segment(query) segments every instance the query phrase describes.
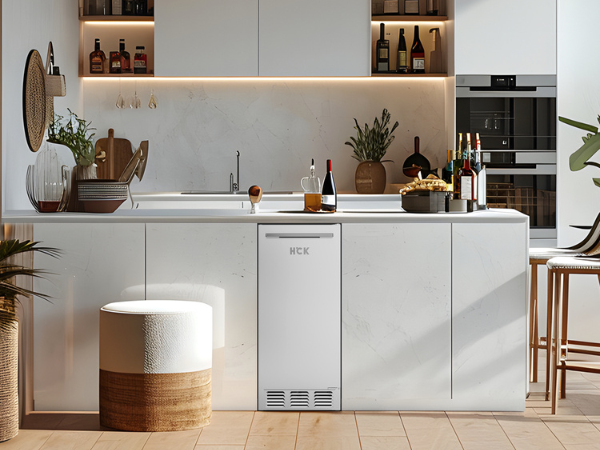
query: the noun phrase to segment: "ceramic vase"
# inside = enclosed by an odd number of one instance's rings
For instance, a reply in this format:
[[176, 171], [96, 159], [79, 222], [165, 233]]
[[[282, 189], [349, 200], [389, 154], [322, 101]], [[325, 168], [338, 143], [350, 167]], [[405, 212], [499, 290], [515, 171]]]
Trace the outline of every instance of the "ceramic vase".
[[386, 172], [385, 168], [381, 162], [369, 161], [363, 161], [358, 166], [355, 173], [355, 185], [356, 191], [360, 194], [384, 194], [386, 183]]

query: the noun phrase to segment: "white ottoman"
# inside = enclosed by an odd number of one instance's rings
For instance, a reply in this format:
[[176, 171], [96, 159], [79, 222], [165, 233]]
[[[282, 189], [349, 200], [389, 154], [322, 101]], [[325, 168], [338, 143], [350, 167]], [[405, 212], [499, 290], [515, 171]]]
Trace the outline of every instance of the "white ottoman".
[[212, 308], [204, 303], [168, 300], [150, 300], [109, 303], [100, 309], [100, 422], [102, 426], [129, 431], [172, 431], [196, 428], [209, 425], [211, 416], [212, 319]]

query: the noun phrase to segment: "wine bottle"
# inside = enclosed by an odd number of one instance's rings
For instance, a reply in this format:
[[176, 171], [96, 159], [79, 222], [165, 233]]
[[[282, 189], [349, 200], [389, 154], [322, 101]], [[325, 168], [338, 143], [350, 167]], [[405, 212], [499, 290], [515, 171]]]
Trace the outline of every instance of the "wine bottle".
[[426, 14], [429, 15], [438, 15], [439, 5], [439, 0], [427, 0], [426, 5]]
[[147, 73], [147, 56], [145, 53], [145, 46], [136, 46], [136, 52], [134, 58], [134, 74], [143, 74]]
[[120, 52], [116, 51], [112, 51], [111, 53], [110, 51], [110, 73], [121, 73], [121, 57]]
[[453, 196], [454, 199], [460, 199], [460, 196], [458, 188], [458, 174], [460, 170], [463, 166], [462, 153], [462, 133], [458, 133], [458, 144], [456, 152], [454, 153], [453, 168], [454, 181], [453, 188], [454, 193]]
[[458, 175], [456, 182], [457, 185], [454, 192], [458, 192], [460, 199], [467, 200], [474, 200], [474, 174], [470, 166], [470, 161], [467, 157], [464, 161], [464, 166], [459, 170]]
[[134, 13], [134, 0], [123, 0], [122, 3], [122, 13], [125, 15], [133, 15]]
[[377, 72], [389, 72], [389, 40], [385, 40], [385, 24], [381, 22], [380, 27], [380, 38], [376, 44], [376, 60]]
[[454, 176], [454, 164], [455, 154], [454, 150], [448, 150], [447, 162], [446, 166], [442, 169], [442, 179], [448, 186], [448, 191], [453, 192]]
[[321, 208], [324, 211], [328, 211], [335, 212], [337, 208], [337, 196], [334, 179], [333, 177], [331, 160], [327, 160], [327, 173], [325, 179], [323, 183], [322, 193]]
[[404, 29], [400, 27], [399, 34], [399, 39], [397, 55], [397, 73], [407, 73], [407, 51], [406, 42], [404, 36]]
[[424, 49], [419, 37], [419, 29], [418, 25], [415, 25], [414, 38], [413, 44], [411, 48], [411, 65], [413, 73], [425, 73], [425, 56]]
[[90, 53], [90, 74], [100, 74], [104, 73], [104, 67], [106, 62], [106, 58], [104, 52], [100, 48], [100, 39], [96, 38], [95, 41], [95, 50]]
[[121, 72], [124, 73], [130, 73], [131, 71], [131, 66], [130, 53], [125, 50], [125, 41], [124, 39], [120, 39], [120, 45], [121, 67]]

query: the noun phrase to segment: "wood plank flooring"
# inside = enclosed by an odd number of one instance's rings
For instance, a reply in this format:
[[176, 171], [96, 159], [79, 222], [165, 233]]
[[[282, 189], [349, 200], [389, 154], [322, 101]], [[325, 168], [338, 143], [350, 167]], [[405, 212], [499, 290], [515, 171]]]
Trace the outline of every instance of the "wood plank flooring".
[[[97, 413], [35, 413], [27, 416], [17, 437], [0, 445], [0, 450], [170, 450], [451, 450], [528, 450], [533, 449], [556, 450], [600, 450], [600, 375], [569, 372], [567, 378], [567, 398], [559, 401], [558, 415], [550, 416], [550, 403], [543, 400], [543, 383], [531, 384], [525, 412], [453, 412], [367, 411], [325, 413], [317, 412], [284, 412], [214, 411], [211, 425], [203, 429], [178, 432], [156, 433], [138, 433], [114, 431], [100, 427]], [[538, 379], [544, 380], [543, 372]]]

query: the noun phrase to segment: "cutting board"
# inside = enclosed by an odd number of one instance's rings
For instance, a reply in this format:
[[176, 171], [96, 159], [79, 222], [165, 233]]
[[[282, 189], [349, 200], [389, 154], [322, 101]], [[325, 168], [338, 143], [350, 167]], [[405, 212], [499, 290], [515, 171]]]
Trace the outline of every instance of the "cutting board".
[[114, 129], [108, 129], [108, 137], [104, 138], [98, 139], [95, 146], [97, 170], [97, 179], [103, 179], [118, 180], [127, 165], [133, 156], [133, 150], [131, 142], [126, 139], [114, 137]]

